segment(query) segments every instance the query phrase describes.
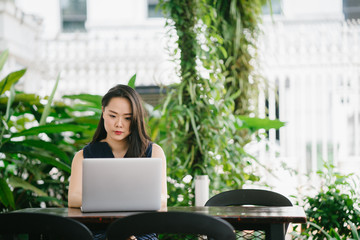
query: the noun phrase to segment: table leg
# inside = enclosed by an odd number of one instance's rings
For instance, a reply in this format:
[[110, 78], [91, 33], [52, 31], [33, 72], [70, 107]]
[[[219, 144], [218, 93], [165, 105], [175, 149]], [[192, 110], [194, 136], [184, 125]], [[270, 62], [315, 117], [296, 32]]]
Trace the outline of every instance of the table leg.
[[269, 232], [266, 232], [266, 240], [285, 240], [285, 224], [278, 223], [276, 224], [272, 224], [271, 223]]

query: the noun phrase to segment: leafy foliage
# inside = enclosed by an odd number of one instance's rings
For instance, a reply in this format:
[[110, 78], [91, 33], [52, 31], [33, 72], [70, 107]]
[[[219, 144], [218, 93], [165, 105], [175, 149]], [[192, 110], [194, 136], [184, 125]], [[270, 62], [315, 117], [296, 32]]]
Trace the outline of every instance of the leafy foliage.
[[[208, 51], [203, 52], [202, 56], [202, 60], [206, 68], [211, 69], [224, 81], [224, 86], [226, 90], [225, 98], [232, 97], [234, 100], [234, 106], [233, 113], [238, 116], [249, 116], [249, 114], [257, 114], [256, 106], [257, 106], [259, 93], [267, 84], [265, 79], [259, 75], [257, 61], [257, 51], [258, 37], [260, 34], [259, 24], [261, 23], [261, 8], [266, 2], [262, 0], [249, 1], [245, 0], [203, 0], [203, 11], [201, 15], [201, 19], [205, 26], [204, 30], [205, 41]], [[247, 128], [242, 128], [237, 131], [237, 135], [241, 136], [239, 144], [243, 147], [252, 140], [252, 135]]]
[[234, 113], [237, 115], [247, 115], [251, 112], [251, 108], [257, 101], [259, 91], [260, 77], [256, 72], [257, 39], [260, 33], [259, 26], [261, 22], [261, 8], [264, 3], [264, 0], [255, 0], [251, 1], [245, 0], [206, 0], [206, 13], [202, 14], [202, 20], [207, 26], [205, 33], [207, 40], [207, 44], [213, 53], [206, 56], [208, 64], [213, 65], [222, 73], [225, 78], [225, 85], [227, 96], [236, 95], [234, 100], [235, 104]]
[[325, 165], [325, 171], [317, 171], [318, 176], [323, 182], [320, 191], [314, 196], [309, 196], [305, 197], [305, 202], [304, 207], [309, 220], [308, 224], [303, 226], [304, 231], [300, 234], [304, 240], [310, 238], [314, 239], [324, 239], [325, 236], [328, 239], [359, 239], [358, 235], [360, 227], [360, 202], [359, 193], [356, 191], [359, 187], [359, 179], [354, 178], [354, 174], [344, 175], [334, 171], [334, 166], [330, 165]]
[[[211, 180], [211, 189], [213, 194], [227, 189], [240, 188], [247, 181], [256, 181], [260, 178], [252, 173], [251, 166], [257, 160], [246, 153], [240, 143], [242, 138], [237, 134], [240, 129], [246, 129], [250, 135], [263, 126], [255, 125], [254, 118], [247, 118], [243, 121], [240, 117], [233, 114], [236, 108], [236, 98], [238, 94], [227, 94], [228, 90], [224, 87], [226, 78], [218, 71], [218, 66], [208, 64], [218, 57], [213, 50], [205, 51], [209, 46], [201, 40], [204, 26], [201, 22], [201, 17], [205, 12], [206, 5], [204, 1], [188, 0], [184, 1], [172, 0], [161, 2], [165, 15], [169, 17], [167, 24], [170, 29], [169, 32], [176, 32], [176, 43], [177, 47], [172, 54], [181, 67], [178, 72], [182, 83], [171, 86], [163, 105], [157, 107], [150, 120], [150, 126], [153, 132], [153, 138], [157, 138], [164, 148], [167, 156], [169, 181], [168, 190], [170, 196], [169, 205], [193, 205], [193, 180], [196, 175], [208, 174]], [[274, 121], [269, 121], [268, 126], [274, 127]]]
[[[75, 152], [80, 148], [90, 139], [99, 119], [99, 114], [87, 110], [92, 109], [101, 109], [99, 96], [85, 95], [66, 96], [72, 103], [68, 105], [63, 102], [52, 102], [52, 95], [48, 98], [42, 98], [34, 94], [27, 94], [15, 90], [15, 85], [24, 74], [26, 69], [9, 73], [0, 83], [1, 90], [0, 101], [0, 115], [1, 119], [0, 128], [0, 205], [0, 211], [13, 210], [28, 207], [51, 206], [67, 206], [67, 189], [71, 160]], [[0, 57], [0, 66], [3, 66], [8, 54], [6, 50]], [[53, 93], [57, 90], [55, 85]]]

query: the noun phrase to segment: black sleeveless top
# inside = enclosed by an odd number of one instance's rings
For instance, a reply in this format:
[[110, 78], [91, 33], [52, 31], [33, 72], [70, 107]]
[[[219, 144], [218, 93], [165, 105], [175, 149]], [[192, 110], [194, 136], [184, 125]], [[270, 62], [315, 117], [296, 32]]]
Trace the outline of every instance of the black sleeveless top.
[[[110, 147], [107, 142], [94, 142], [96, 143], [91, 143], [87, 145], [83, 148], [83, 154], [84, 158], [114, 158], [114, 156]], [[152, 154], [152, 142], [150, 142], [145, 152], [144, 157], [148, 157], [150, 158]], [[126, 153], [125, 156], [126, 158]]]

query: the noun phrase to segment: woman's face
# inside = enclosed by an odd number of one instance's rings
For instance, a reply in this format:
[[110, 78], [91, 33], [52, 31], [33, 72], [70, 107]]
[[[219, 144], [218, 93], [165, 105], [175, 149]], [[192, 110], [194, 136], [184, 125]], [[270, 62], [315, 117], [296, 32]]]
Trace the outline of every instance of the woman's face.
[[107, 106], [103, 108], [104, 127], [107, 133], [107, 140], [121, 141], [125, 139], [131, 134], [130, 127], [132, 116], [132, 109], [130, 101], [126, 98], [118, 97], [113, 97], [109, 102]]

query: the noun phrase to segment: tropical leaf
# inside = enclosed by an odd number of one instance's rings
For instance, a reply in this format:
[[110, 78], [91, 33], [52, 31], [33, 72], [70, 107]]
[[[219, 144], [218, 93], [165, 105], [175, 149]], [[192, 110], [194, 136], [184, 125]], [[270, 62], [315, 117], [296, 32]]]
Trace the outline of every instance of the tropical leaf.
[[[91, 112], [93, 114], [97, 114], [101, 115], [102, 112], [101, 105], [94, 107], [91, 103], [91, 107], [90, 104], [84, 105], [86, 104], [76, 104], [71, 107], [66, 108], [68, 109], [72, 112], [76, 111], [79, 112]], [[98, 118], [99, 120], [99, 117]]]
[[187, 112], [190, 118], [191, 124], [193, 129], [191, 130], [193, 130], [196, 137], [196, 141], [197, 141], [200, 152], [202, 152], [202, 148], [203, 148], [201, 143], [199, 135], [196, 124], [195, 120], [194, 115], [189, 109], [186, 109]]
[[81, 124], [85, 124], [92, 125], [96, 127], [98, 125], [99, 121], [99, 117], [97, 116], [89, 116], [85, 117], [79, 117], [73, 120], [77, 123]]
[[[40, 97], [35, 94], [31, 94], [21, 93], [17, 92], [14, 99], [14, 103], [23, 102], [30, 104], [39, 105], [40, 105]], [[0, 96], [0, 104], [6, 104], [8, 101], [8, 96], [7, 98], [4, 94], [1, 98]]]
[[255, 130], [262, 129], [268, 130], [271, 129], [278, 129], [286, 125], [285, 124], [285, 123], [279, 120], [271, 120], [267, 118], [260, 118], [244, 116], [236, 116], [244, 123], [241, 127], [240, 125], [240, 129], [249, 128], [251, 128]]
[[1, 96], [4, 92], [9, 90], [13, 84], [14, 84], [25, 74], [26, 70], [27, 69], [23, 69], [18, 71], [12, 72], [6, 76], [3, 80], [0, 81], [0, 94]]
[[[54, 157], [48, 155], [47, 151], [37, 151], [27, 146], [18, 144], [14, 144], [12, 141], [11, 143], [7, 143], [4, 146], [1, 150], [2, 153], [7, 153], [21, 155], [25, 156], [29, 159], [36, 159], [43, 163], [48, 164], [59, 169], [69, 173], [71, 172], [70, 163], [61, 162]], [[2, 160], [9, 161], [8, 159], [4, 159]]]
[[6, 111], [5, 117], [5, 121], [8, 122], [10, 118], [11, 114], [12, 116], [13, 109], [11, 109], [11, 106], [14, 101], [15, 96], [15, 92], [14, 85], [12, 85], [10, 89], [10, 95], [8, 99]]
[[27, 146], [32, 147], [40, 148], [53, 153], [62, 160], [67, 163], [70, 164], [71, 162], [68, 156], [67, 156], [65, 152], [58, 148], [58, 146], [50, 142], [46, 142], [41, 140], [23, 140], [25, 141], [17, 142], [15, 143]]
[[348, 221], [347, 223], [348, 223], [351, 229], [354, 239], [358, 240], [360, 239], [356, 225], [353, 223]]
[[46, 123], [46, 119], [50, 113], [51, 109], [51, 105], [57, 88], [60, 78], [60, 73], [59, 73], [54, 86], [51, 94], [48, 99], [48, 101], [41, 116], [41, 118], [39, 124], [40, 126], [45, 124]]
[[134, 89], [135, 89], [136, 74], [134, 74], [130, 79], [128, 82], [128, 86], [129, 86]]
[[325, 238], [332, 239], [333, 239], [330, 235], [319, 226], [316, 224], [312, 222], [308, 221], [307, 224], [308, 224], [316, 229], [322, 233], [327, 237]]
[[2, 52], [0, 56], [0, 72], [3, 68], [3, 67], [5, 64], [8, 57], [9, 52], [7, 51], [9, 50], [6, 50]]
[[90, 103], [95, 107], [100, 107], [101, 109], [101, 104], [102, 96], [98, 95], [84, 94], [80, 94], [76, 95], [64, 95], [63, 98], [66, 98], [76, 100], [76, 99]]
[[39, 196], [48, 196], [45, 192], [38, 188], [26, 181], [21, 178], [15, 176], [11, 176], [9, 179], [9, 184], [14, 188], [22, 188], [26, 190], [29, 190], [35, 193]]
[[15, 204], [12, 192], [9, 187], [5, 179], [1, 178], [0, 179], [0, 202], [6, 207], [10, 206], [11, 208], [15, 209]]
[[48, 164], [66, 172], [70, 173], [71, 172], [71, 168], [68, 164], [61, 162], [57, 160], [52, 157], [45, 156], [41, 154], [37, 153], [27, 152], [19, 152], [17, 153], [22, 154], [30, 158], [31, 159], [37, 159], [41, 161], [43, 163]]
[[88, 128], [87, 126], [76, 125], [70, 124], [50, 124], [46, 125], [40, 126], [30, 128], [20, 132], [12, 134], [11, 137], [12, 138], [16, 137], [23, 136], [37, 135], [41, 133], [48, 133], [46, 134], [53, 133], [60, 133], [69, 131], [74, 132], [80, 132]]

